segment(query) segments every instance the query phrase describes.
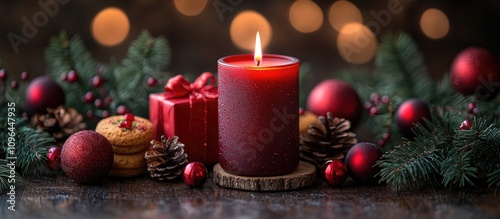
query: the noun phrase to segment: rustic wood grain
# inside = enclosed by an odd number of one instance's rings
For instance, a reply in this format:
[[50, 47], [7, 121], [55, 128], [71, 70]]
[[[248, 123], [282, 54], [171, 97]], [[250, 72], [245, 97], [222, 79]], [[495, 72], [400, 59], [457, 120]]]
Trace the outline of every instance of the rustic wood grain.
[[225, 188], [215, 185], [211, 172], [208, 181], [200, 188], [191, 188], [180, 180], [161, 182], [151, 179], [147, 176], [128, 179], [104, 179], [100, 185], [78, 185], [65, 176], [50, 178], [27, 178], [23, 184], [19, 183], [16, 192], [16, 212], [7, 211], [6, 191], [0, 194], [0, 219], [69, 218], [73, 219], [88, 218], [96, 219], [107, 218], [131, 219], [142, 218], [166, 218], [170, 219], [191, 218], [257, 218], [261, 219], [288, 218], [381, 218], [388, 219], [411, 218], [439, 218], [447, 219], [466, 218], [500, 218], [500, 197], [494, 196], [493, 190], [478, 189], [468, 190], [431, 189], [418, 192], [395, 193], [384, 186], [359, 185], [350, 180], [341, 188], [331, 188], [318, 179], [312, 186], [301, 189], [283, 192], [253, 192]]
[[297, 169], [293, 172], [289, 174], [280, 176], [260, 177], [254, 177], [240, 176], [228, 173], [218, 164], [215, 165], [213, 169], [213, 179], [216, 184], [223, 187], [243, 190], [252, 191], [281, 191], [292, 190], [312, 185], [316, 179], [316, 171], [314, 166], [308, 163], [301, 161]]

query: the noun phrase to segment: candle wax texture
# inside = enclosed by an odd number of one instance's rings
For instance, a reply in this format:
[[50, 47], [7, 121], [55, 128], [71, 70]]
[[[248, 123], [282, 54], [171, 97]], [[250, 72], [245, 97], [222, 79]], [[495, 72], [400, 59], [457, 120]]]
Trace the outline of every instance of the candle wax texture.
[[219, 59], [218, 74], [219, 98], [218, 102], [219, 120], [219, 160], [221, 167], [230, 173], [245, 176], [271, 176], [287, 174], [295, 170], [299, 162], [298, 107], [299, 94], [298, 90], [299, 60], [291, 57], [275, 55], [263, 55], [262, 66], [256, 66], [252, 55], [236, 55]]

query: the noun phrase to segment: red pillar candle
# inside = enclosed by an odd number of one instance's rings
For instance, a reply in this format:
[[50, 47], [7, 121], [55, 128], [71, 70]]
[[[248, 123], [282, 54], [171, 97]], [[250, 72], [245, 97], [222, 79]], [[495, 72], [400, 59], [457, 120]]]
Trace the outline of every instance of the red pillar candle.
[[299, 60], [292, 57], [277, 55], [264, 55], [257, 65], [253, 55], [237, 55], [225, 57], [218, 60], [218, 75], [219, 97], [218, 103], [219, 119], [219, 143], [220, 147], [219, 160], [221, 167], [230, 173], [245, 176], [271, 176], [287, 174], [295, 170], [299, 163], [298, 128], [298, 94]]

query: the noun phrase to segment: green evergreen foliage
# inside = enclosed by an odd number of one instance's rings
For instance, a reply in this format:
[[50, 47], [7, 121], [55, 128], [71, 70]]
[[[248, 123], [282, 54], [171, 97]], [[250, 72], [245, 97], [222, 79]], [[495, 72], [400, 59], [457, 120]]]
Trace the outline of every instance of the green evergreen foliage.
[[[394, 118], [394, 114], [399, 104], [403, 101], [410, 98], [418, 98], [425, 101], [430, 105], [432, 113], [432, 120], [415, 126], [413, 130], [415, 137], [411, 139], [394, 138], [384, 154], [377, 164], [381, 169], [378, 175], [381, 182], [385, 183], [395, 191], [410, 190], [416, 190], [439, 184], [451, 188], [471, 187], [488, 183], [492, 187], [498, 188], [500, 184], [500, 130], [499, 126], [500, 110], [500, 97], [487, 101], [480, 100], [472, 96], [463, 96], [452, 88], [449, 76], [445, 75], [442, 81], [435, 83], [428, 77], [422, 57], [416, 45], [406, 33], [395, 35], [388, 35], [384, 37], [377, 53], [376, 62], [375, 79], [359, 79], [363, 76], [352, 77], [348, 76], [343, 78], [348, 81], [356, 88], [363, 100], [370, 101], [369, 95], [373, 92], [391, 97], [391, 103], [374, 115], [365, 117], [373, 133], [379, 137], [389, 131], [394, 137], [398, 132]], [[463, 120], [471, 120], [473, 124], [471, 130], [459, 130], [460, 125]], [[478, 113], [473, 112], [468, 108], [469, 104], [475, 104]], [[343, 75], [352, 75], [356, 70], [349, 70]]]

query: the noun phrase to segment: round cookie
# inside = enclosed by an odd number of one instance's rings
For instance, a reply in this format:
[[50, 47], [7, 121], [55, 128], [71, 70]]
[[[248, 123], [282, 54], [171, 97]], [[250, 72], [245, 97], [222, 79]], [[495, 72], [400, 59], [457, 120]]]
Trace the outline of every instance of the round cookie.
[[299, 135], [305, 135], [310, 126], [311, 123], [317, 124], [318, 122], [318, 116], [308, 111], [307, 111], [303, 113], [305, 114], [299, 117]]
[[112, 144], [113, 150], [115, 154], [132, 154], [147, 150], [148, 149], [150, 145], [149, 142], [148, 143], [140, 145], [129, 145], [131, 146], [116, 145]]
[[126, 119], [122, 114], [118, 116], [114, 116], [103, 119], [98, 123], [96, 127], [96, 131], [106, 137], [113, 147], [115, 153], [134, 153], [145, 149], [149, 144], [154, 135], [154, 131], [153, 124], [148, 120], [142, 117], [136, 116], [131, 129], [120, 128], [119, 124]]
[[115, 154], [114, 156], [113, 169], [131, 169], [141, 167], [146, 167], [147, 162], [145, 158], [144, 157], [145, 151], [144, 151], [134, 154]]
[[133, 177], [143, 175], [145, 172], [146, 174], [147, 168], [145, 167], [138, 167], [140, 168], [122, 169], [116, 169], [114, 168], [110, 171], [108, 175], [112, 177]]

